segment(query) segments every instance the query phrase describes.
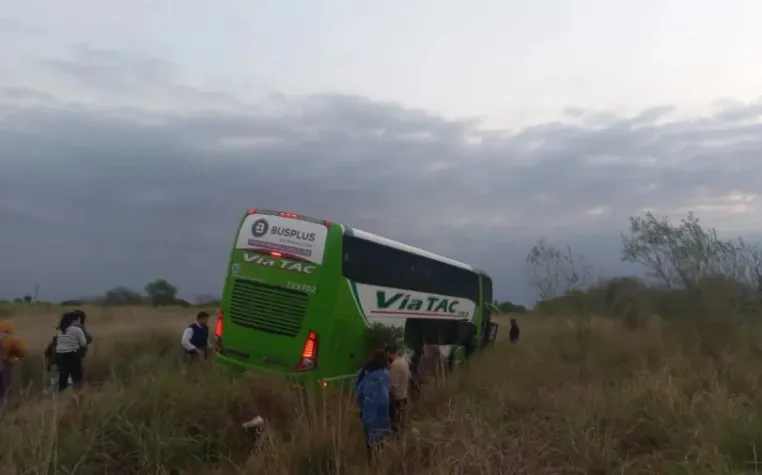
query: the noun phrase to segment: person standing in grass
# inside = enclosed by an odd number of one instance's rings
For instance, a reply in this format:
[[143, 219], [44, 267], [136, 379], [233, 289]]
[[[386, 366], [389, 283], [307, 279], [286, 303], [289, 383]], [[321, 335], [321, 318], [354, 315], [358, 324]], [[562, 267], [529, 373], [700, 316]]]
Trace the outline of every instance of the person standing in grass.
[[422, 386], [436, 380], [444, 375], [444, 363], [440, 346], [433, 344], [425, 344], [423, 348], [422, 355], [417, 373], [419, 378], [419, 384]]
[[87, 329], [85, 325], [87, 315], [84, 311], [80, 310], [75, 310], [72, 312], [78, 316], [78, 320], [72, 324], [78, 327], [82, 330], [85, 336], [87, 344], [81, 351], [84, 359], [86, 352], [93, 340], [93, 337]]
[[509, 341], [512, 343], [518, 343], [520, 336], [520, 330], [515, 318], [511, 318], [510, 320]]
[[58, 390], [63, 392], [69, 385], [69, 378], [71, 377], [72, 384], [75, 389], [80, 389], [83, 379], [83, 369], [82, 362], [84, 351], [87, 346], [87, 339], [84, 332], [81, 327], [81, 314], [76, 312], [66, 312], [61, 318], [56, 338], [55, 353], [55, 361], [58, 371]]
[[398, 353], [398, 349], [397, 345], [393, 344], [388, 347], [388, 352], [390, 361], [389, 368], [391, 384], [390, 412], [391, 428], [395, 434], [400, 430], [404, 416], [404, 412], [408, 399], [408, 394], [411, 378], [411, 374], [410, 363]]
[[0, 409], [2, 409], [12, 384], [14, 365], [22, 358], [26, 357], [29, 353], [27, 345], [19, 338], [15, 334], [15, 329], [11, 321], [4, 320], [0, 322]]
[[[44, 352], [44, 357], [49, 384], [48, 388], [44, 391], [55, 390], [59, 383], [58, 367], [55, 362], [57, 339], [57, 335], [52, 337]], [[86, 328], [85, 324], [86, 320], [86, 313], [81, 310], [74, 310], [73, 312], [78, 318], [72, 325], [80, 328], [85, 335], [87, 345], [79, 350], [83, 359], [93, 339], [92, 336]], [[70, 375], [66, 385], [72, 385], [73, 381]]]
[[373, 453], [384, 439], [391, 434], [390, 406], [391, 378], [388, 369], [387, 351], [383, 349], [378, 349], [373, 352], [371, 360], [359, 373], [356, 383], [356, 400], [360, 410], [360, 416], [364, 431], [369, 459]]
[[185, 351], [187, 361], [194, 361], [203, 355], [204, 359], [208, 359], [208, 348], [209, 332], [208, 323], [210, 317], [208, 313], [202, 311], [197, 314], [196, 321], [184, 330], [181, 340], [182, 345]]

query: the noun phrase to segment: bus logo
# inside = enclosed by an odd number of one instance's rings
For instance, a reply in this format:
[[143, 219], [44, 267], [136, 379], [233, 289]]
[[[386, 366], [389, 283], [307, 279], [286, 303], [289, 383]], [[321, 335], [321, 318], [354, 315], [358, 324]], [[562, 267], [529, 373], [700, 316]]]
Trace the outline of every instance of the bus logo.
[[469, 299], [452, 296], [377, 286], [357, 283], [353, 283], [358, 301], [358, 309], [370, 319], [379, 319], [390, 318], [397, 319], [408, 318], [472, 320], [475, 315], [476, 303]]
[[376, 313], [382, 313], [394, 306], [397, 311], [418, 312], [439, 316], [460, 316], [461, 312], [458, 311], [459, 300], [436, 296], [427, 296], [423, 298], [415, 298], [410, 293], [402, 292], [397, 292], [388, 297], [386, 290], [376, 290], [376, 305], [377, 309]]
[[279, 269], [298, 272], [306, 274], [312, 274], [316, 266], [311, 264], [308, 264], [297, 261], [293, 261], [285, 259], [274, 259], [260, 255], [251, 253], [244, 253], [243, 257], [245, 262], [249, 263], [253, 263], [261, 266], [279, 268]]
[[251, 229], [253, 237], [261, 237], [267, 234], [269, 228], [269, 224], [266, 219], [257, 219], [252, 225]]

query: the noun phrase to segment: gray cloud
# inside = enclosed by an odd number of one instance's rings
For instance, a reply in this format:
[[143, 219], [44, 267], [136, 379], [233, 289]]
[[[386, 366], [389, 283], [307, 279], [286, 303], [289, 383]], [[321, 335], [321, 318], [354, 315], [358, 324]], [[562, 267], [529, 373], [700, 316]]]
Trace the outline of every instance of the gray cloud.
[[38, 29], [25, 25], [14, 20], [10, 18], [0, 17], [0, 35], [5, 34], [10, 36], [11, 35], [19, 36], [20, 35], [33, 35], [42, 33]]
[[178, 284], [187, 295], [218, 290], [237, 219], [250, 206], [278, 208], [344, 222], [479, 265], [494, 275], [499, 297], [531, 301], [523, 275], [523, 256], [539, 236], [577, 246], [605, 271], [618, 272], [618, 235], [628, 216], [649, 208], [671, 213], [684, 209], [706, 209], [709, 224], [750, 230], [762, 223], [760, 197], [751, 197], [762, 177], [762, 140], [761, 103], [734, 104], [708, 117], [667, 121], [671, 106], [654, 107], [628, 118], [571, 106], [565, 112], [572, 122], [538, 124], [518, 131], [484, 130], [477, 121], [446, 119], [435, 114], [347, 95], [275, 96], [267, 104], [251, 105], [224, 93], [211, 93], [176, 84], [174, 67], [169, 63], [79, 47], [71, 60], [46, 61], [47, 68], [92, 90], [139, 96], [165, 90], [186, 98], [223, 98], [226, 108], [163, 113], [141, 107], [100, 107], [58, 99], [45, 92], [17, 87], [0, 88], [0, 263], [0, 297], [19, 295], [40, 283], [45, 297], [56, 298], [97, 293], [120, 283], [139, 287], [151, 278], [164, 277]]
[[72, 59], [53, 59], [42, 62], [53, 70], [73, 78], [94, 89], [125, 92], [143, 91], [156, 85], [164, 85], [173, 79], [174, 68], [171, 63], [159, 59], [115, 51], [106, 51], [92, 48], [86, 45], [79, 45], [73, 49]]

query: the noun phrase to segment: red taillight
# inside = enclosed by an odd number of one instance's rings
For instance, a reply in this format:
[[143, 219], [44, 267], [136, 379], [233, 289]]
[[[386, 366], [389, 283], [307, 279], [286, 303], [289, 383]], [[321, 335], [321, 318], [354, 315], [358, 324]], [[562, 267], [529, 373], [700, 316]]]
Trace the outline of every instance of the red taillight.
[[282, 253], [274, 251], [271, 251], [270, 254], [275, 257], [282, 257]]
[[331, 224], [331, 222], [327, 220], [323, 220], [323, 223], [325, 227], [330, 228]]
[[217, 318], [215, 330], [215, 336], [218, 338], [222, 337], [223, 329], [223, 314], [222, 310], [218, 310], [217, 314]]
[[316, 368], [318, 348], [318, 336], [316, 332], [310, 330], [304, 345], [301, 357], [295, 368], [296, 371], [308, 371]]
[[314, 359], [315, 353], [316, 335], [314, 332], [310, 332], [309, 334], [303, 350], [302, 357], [304, 359]]
[[285, 212], [281, 212], [278, 214], [282, 217], [292, 218], [297, 219], [299, 218], [299, 215], [295, 213]]
[[222, 345], [223, 323], [223, 313], [221, 309], [218, 309], [216, 323], [215, 328], [216, 346], [218, 351], [222, 351]]
[[252, 215], [256, 213], [257, 211], [257, 209], [255, 208], [250, 208], [248, 211], [248, 215]]

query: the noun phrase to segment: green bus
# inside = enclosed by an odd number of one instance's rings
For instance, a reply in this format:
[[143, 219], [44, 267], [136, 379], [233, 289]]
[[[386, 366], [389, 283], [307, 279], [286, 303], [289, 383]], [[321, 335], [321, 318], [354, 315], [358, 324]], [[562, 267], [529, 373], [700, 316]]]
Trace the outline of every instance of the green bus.
[[353, 378], [368, 356], [364, 335], [367, 328], [375, 323], [405, 328], [406, 343], [412, 338], [419, 342], [439, 344], [460, 355], [462, 345], [472, 351], [495, 340], [498, 325], [491, 321], [492, 280], [485, 272], [460, 262], [345, 225], [288, 212], [250, 209], [240, 221], [230, 258], [215, 328], [215, 361], [240, 370], [255, 369], [274, 372], [326, 386]]

